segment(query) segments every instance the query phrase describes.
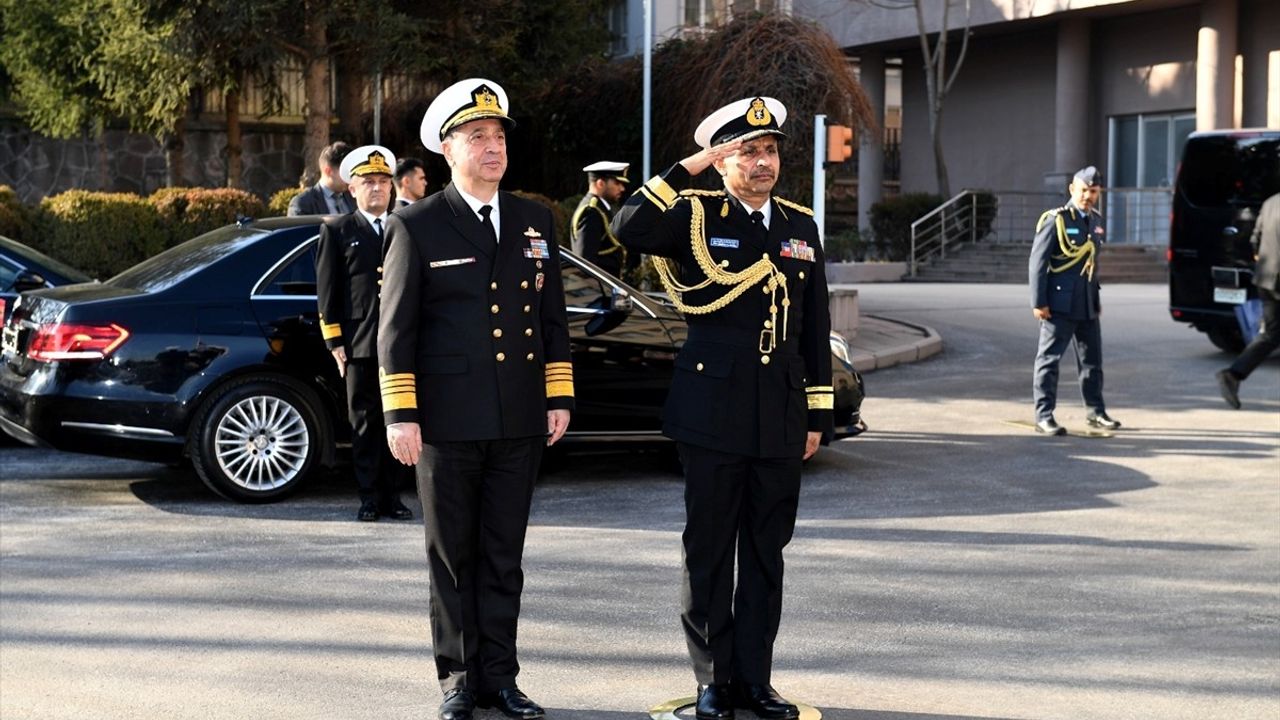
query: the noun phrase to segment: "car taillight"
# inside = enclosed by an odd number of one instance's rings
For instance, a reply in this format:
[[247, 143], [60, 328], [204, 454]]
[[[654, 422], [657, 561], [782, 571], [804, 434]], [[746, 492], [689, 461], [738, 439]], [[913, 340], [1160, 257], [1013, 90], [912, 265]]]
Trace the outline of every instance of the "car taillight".
[[0, 297], [0, 324], [2, 324], [6, 317], [6, 305], [7, 301]]
[[92, 325], [53, 323], [40, 326], [36, 330], [27, 347], [27, 355], [31, 360], [44, 361], [92, 359], [102, 359], [107, 357], [131, 336], [126, 329], [116, 324]]

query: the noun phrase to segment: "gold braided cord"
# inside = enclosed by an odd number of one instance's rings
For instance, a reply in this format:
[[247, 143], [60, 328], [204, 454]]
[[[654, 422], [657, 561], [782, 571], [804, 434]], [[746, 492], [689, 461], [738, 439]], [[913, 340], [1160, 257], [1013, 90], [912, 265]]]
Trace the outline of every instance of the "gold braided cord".
[[[760, 351], [766, 354], [776, 348], [775, 331], [777, 327], [777, 292], [781, 288], [783, 313], [782, 337], [785, 342], [790, 301], [785, 276], [772, 262], [768, 255], [739, 272], [729, 272], [715, 262], [710, 253], [705, 234], [705, 209], [697, 196], [686, 195], [691, 207], [690, 238], [694, 259], [705, 276], [705, 280], [696, 285], [684, 285], [677, 279], [673, 261], [654, 256], [654, 266], [666, 291], [676, 307], [685, 314], [696, 315], [708, 314], [724, 308], [756, 284], [764, 283], [764, 292], [771, 295], [770, 319], [761, 334]], [[708, 287], [714, 283], [730, 287], [722, 296], [704, 305], [691, 305], [683, 302], [683, 294]]]
[[612, 232], [609, 219], [602, 209], [588, 202], [577, 209], [572, 217], [570, 227], [576, 232], [580, 220], [584, 211], [589, 208], [595, 210], [601, 217], [605, 232], [605, 238], [613, 246], [606, 250], [597, 251], [597, 254], [602, 256], [621, 251], [622, 264], [625, 268], [627, 254], [625, 248]]
[[1074, 245], [1068, 241], [1064, 220], [1062, 214], [1058, 213], [1055, 220], [1058, 239], [1059, 251], [1067, 262], [1058, 266], [1050, 266], [1050, 272], [1060, 273], [1082, 262], [1080, 273], [1092, 280], [1095, 263], [1096, 246], [1090, 236], [1082, 245]]

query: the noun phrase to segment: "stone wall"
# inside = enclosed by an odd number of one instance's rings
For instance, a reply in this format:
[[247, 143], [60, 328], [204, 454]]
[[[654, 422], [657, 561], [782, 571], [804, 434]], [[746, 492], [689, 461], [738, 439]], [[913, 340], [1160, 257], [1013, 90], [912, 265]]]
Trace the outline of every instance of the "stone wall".
[[[34, 204], [44, 197], [72, 189], [130, 192], [146, 195], [165, 185], [166, 173], [164, 149], [153, 137], [113, 129], [105, 132], [101, 141], [89, 136], [68, 140], [57, 140], [38, 135], [15, 120], [0, 121], [0, 184], [10, 185], [24, 202]], [[242, 135], [243, 188], [267, 199], [277, 190], [296, 185], [303, 169], [301, 127], [248, 126]], [[186, 133], [184, 186], [221, 187], [226, 185], [225, 155], [226, 134], [213, 127], [195, 127]]]

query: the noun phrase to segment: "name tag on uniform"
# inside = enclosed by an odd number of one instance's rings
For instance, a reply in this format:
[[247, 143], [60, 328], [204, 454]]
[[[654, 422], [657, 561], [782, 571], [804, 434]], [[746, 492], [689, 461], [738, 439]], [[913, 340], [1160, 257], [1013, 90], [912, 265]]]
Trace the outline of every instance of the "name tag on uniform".
[[545, 239], [531, 237], [529, 241], [530, 247], [523, 250], [525, 258], [549, 258], [549, 252], [547, 244]]
[[428, 266], [432, 269], [461, 265], [476, 262], [476, 258], [474, 257], [459, 258], [436, 261], [431, 262]]
[[735, 249], [739, 248], [739, 240], [730, 238], [713, 237], [709, 238], [708, 242], [711, 247], [716, 247], [731, 248]]
[[781, 257], [790, 258], [811, 262], [815, 262], [815, 256], [814, 249], [808, 245], [805, 241], [793, 238], [786, 242], [782, 243], [780, 253]]

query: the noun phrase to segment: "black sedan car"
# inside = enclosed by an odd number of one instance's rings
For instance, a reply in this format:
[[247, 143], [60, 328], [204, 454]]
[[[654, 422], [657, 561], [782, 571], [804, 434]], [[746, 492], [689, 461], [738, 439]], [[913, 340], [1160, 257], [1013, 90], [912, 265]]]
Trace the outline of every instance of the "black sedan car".
[[78, 270], [5, 236], [0, 236], [0, 323], [7, 319], [17, 297], [20, 293], [37, 289], [91, 281], [89, 277]]
[[[314, 256], [320, 217], [246, 221], [210, 232], [152, 258], [104, 282], [80, 284], [22, 294], [3, 332], [0, 347], [0, 427], [24, 442], [84, 453], [174, 463], [190, 458], [200, 478], [217, 493], [241, 502], [273, 502], [296, 489], [315, 466], [335, 464], [337, 446], [349, 442], [343, 384], [321, 338], [315, 293]], [[561, 259], [575, 370], [577, 408], [564, 444], [661, 442], [659, 415], [686, 327], [678, 313], [565, 250]], [[848, 346], [837, 334], [832, 338], [838, 436], [860, 432], [861, 381], [848, 362]]]

